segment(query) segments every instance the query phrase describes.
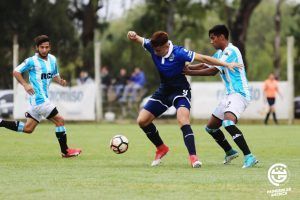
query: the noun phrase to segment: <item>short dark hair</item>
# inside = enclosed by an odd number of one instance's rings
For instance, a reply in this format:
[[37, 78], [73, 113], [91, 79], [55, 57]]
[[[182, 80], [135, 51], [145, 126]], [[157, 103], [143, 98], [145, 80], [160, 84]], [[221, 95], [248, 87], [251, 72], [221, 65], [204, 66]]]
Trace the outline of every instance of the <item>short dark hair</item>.
[[224, 25], [217, 25], [215, 26], [209, 30], [209, 37], [212, 33], [213, 34], [217, 36], [224, 35], [225, 39], [229, 40], [228, 39], [229, 35], [229, 31], [227, 27]]
[[155, 47], [162, 46], [167, 43], [169, 39], [168, 38], [168, 34], [166, 32], [162, 31], [158, 31], [154, 33], [153, 34], [151, 38], [151, 43], [152, 47]]
[[50, 40], [48, 36], [46, 35], [40, 35], [36, 37], [35, 36], [34, 41], [36, 46], [38, 46], [43, 43], [46, 42], [50, 42]]

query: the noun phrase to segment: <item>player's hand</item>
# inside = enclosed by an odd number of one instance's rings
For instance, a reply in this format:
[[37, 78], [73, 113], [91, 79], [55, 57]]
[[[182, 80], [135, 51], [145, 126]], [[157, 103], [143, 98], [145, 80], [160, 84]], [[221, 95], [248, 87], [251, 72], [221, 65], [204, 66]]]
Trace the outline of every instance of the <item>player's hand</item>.
[[191, 71], [189, 67], [189, 64], [186, 64], [183, 69], [182, 73], [185, 75], [189, 75], [190, 70]]
[[232, 71], [234, 71], [235, 66], [236, 67], [239, 68], [239, 69], [244, 67], [243, 64], [232, 62], [233, 63], [228, 63], [227, 68], [228, 68]]
[[60, 79], [60, 80], [59, 84], [64, 87], [67, 85], [67, 81], [63, 79]]
[[132, 31], [129, 31], [127, 35], [128, 39], [132, 40], [136, 40], [137, 39], [137, 35], [136, 32]]
[[30, 95], [33, 95], [35, 93], [32, 86], [29, 84], [25, 84], [24, 87], [25, 91]]

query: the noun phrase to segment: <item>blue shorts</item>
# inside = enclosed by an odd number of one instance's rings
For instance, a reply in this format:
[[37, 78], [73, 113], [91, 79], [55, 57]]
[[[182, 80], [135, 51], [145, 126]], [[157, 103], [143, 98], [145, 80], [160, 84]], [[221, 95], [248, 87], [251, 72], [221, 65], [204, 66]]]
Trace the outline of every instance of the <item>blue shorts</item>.
[[175, 89], [171, 90], [164, 88], [161, 87], [157, 90], [156, 90], [144, 107], [144, 109], [148, 111], [154, 115], [156, 117], [157, 117], [164, 113], [169, 107], [173, 106], [177, 109], [181, 107], [186, 107], [184, 108], [190, 109], [191, 107], [191, 91], [188, 87], [188, 89]]

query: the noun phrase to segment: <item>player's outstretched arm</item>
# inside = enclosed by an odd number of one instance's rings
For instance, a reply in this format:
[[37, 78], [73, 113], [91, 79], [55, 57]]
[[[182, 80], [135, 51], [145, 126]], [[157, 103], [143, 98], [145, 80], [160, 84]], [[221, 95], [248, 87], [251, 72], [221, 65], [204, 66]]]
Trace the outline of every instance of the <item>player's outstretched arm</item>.
[[187, 67], [191, 70], [199, 70], [208, 68], [208, 66], [206, 64], [202, 63], [197, 63], [199, 64], [187, 65], [184, 67], [187, 68]]
[[60, 85], [65, 87], [67, 85], [67, 81], [63, 79], [58, 75], [59, 76], [55, 76], [53, 79], [54, 81]]
[[13, 73], [13, 75], [19, 83], [23, 86], [25, 90], [29, 95], [33, 95], [35, 93], [32, 86], [26, 82], [21, 73], [17, 71], [14, 70]]
[[132, 41], [142, 44], [143, 42], [143, 37], [139, 36], [135, 31], [129, 31], [127, 34], [127, 38]]
[[183, 71], [183, 74], [191, 76], [214, 76], [220, 71], [215, 67], [210, 67], [210, 68], [206, 66], [205, 68], [199, 69], [192, 69], [188, 66], [186, 66]]
[[228, 68], [233, 71], [235, 67], [242, 68], [243, 66], [242, 64], [231, 62], [233, 63], [228, 63], [217, 59], [209, 56], [198, 54], [196, 52], [195, 56], [195, 60], [197, 60], [197, 61], [211, 65], [219, 66], [223, 66]]

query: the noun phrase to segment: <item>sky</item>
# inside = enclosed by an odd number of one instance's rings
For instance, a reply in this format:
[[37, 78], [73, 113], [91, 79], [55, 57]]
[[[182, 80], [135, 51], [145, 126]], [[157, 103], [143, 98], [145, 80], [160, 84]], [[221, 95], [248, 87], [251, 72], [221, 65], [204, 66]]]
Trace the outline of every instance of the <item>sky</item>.
[[115, 19], [120, 17], [129, 9], [139, 4], [143, 4], [144, 2], [144, 0], [103, 0], [104, 7], [103, 8], [99, 10], [100, 19], [107, 16], [107, 20], [110, 20]]

